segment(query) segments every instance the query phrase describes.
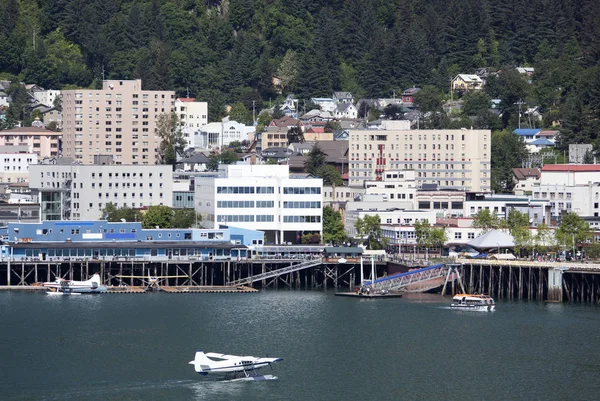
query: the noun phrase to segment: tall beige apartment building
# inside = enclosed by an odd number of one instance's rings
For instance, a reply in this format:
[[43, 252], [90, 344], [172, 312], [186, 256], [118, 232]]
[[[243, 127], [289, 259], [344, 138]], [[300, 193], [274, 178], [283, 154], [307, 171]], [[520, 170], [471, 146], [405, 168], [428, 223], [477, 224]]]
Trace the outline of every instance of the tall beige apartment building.
[[157, 163], [159, 139], [155, 134], [156, 123], [160, 114], [171, 113], [174, 109], [175, 95], [174, 91], [152, 91], [142, 90], [142, 80], [103, 80], [103, 90], [80, 89], [63, 91], [63, 155], [74, 159], [83, 164], [93, 164], [94, 155], [113, 155], [114, 164], [152, 165]]
[[363, 186], [366, 180], [382, 180], [385, 170], [414, 170], [417, 186], [421, 188], [425, 184], [433, 184], [458, 190], [489, 192], [491, 188], [491, 130], [381, 130], [350, 130], [349, 147], [349, 186]]

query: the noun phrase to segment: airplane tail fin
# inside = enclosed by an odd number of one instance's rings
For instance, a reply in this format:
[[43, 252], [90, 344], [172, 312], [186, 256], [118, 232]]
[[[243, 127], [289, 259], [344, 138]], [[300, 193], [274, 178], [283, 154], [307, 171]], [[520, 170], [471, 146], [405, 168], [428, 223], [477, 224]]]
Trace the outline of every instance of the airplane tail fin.
[[100, 277], [98, 273], [96, 273], [92, 275], [92, 276], [88, 281], [92, 283], [93, 288], [96, 288], [100, 286], [101, 285], [101, 281]]
[[210, 370], [211, 360], [204, 354], [203, 350], [197, 350], [194, 360], [188, 363], [194, 365], [195, 371], [203, 375], [207, 375]]

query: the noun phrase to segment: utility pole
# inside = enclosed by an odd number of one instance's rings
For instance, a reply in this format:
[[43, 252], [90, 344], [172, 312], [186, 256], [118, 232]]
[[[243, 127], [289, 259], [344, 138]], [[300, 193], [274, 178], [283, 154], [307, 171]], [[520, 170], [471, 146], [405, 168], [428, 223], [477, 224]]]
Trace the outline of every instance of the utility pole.
[[453, 79], [454, 78], [450, 77], [450, 88], [451, 98], [451, 102], [453, 102], [453, 87], [452, 82], [453, 84]]
[[521, 105], [525, 103], [521, 101], [523, 100], [522, 99], [518, 99], [520, 100], [516, 103], [519, 107], [518, 112], [519, 110], [518, 123], [518, 127], [520, 130], [521, 126]]
[[33, 27], [33, 48], [35, 51], [36, 47], [36, 29], [37, 28]]
[[253, 125], [256, 125], [255, 110], [255, 102], [253, 99], [252, 103], [253, 111]]

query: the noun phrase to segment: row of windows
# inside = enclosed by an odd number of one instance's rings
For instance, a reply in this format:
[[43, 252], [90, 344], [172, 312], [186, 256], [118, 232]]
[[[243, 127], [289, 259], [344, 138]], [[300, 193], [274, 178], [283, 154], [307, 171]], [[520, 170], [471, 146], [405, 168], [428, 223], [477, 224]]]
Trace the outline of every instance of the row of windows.
[[321, 188], [319, 187], [284, 187], [284, 194], [321, 194]]
[[255, 188], [253, 187], [219, 187], [221, 186], [217, 187], [217, 193], [219, 194], [223, 193], [234, 194], [254, 194], [255, 192]]
[[218, 201], [216, 205], [220, 208], [254, 208], [254, 201], [243, 201], [239, 200], [241, 201]]
[[[463, 202], [457, 201], [459, 202], [435, 202], [423, 201], [419, 201], [418, 205], [418, 209], [436, 209], [434, 210], [448, 209], [450, 205], [450, 209], [463, 209]], [[433, 206], [432, 208], [432, 204], [433, 202]]]
[[284, 202], [283, 203], [283, 207], [286, 208], [321, 208], [321, 202], [297, 201], [292, 201], [288, 202], [286, 201]]
[[321, 216], [283, 216], [283, 222], [286, 223], [320, 223], [321, 221]]

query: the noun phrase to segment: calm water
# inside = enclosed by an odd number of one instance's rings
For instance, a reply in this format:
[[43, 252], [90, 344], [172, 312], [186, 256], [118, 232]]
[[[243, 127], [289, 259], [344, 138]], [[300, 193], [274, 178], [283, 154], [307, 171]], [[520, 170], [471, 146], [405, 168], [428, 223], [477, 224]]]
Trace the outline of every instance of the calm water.
[[[208, 294], [84, 295], [72, 297], [52, 297], [36, 293], [0, 292], [0, 371], [1, 399], [8, 400], [312, 400], [567, 400], [593, 400], [600, 398], [600, 307], [514, 302], [500, 302], [495, 313], [453, 311], [446, 308], [447, 301], [436, 295], [423, 295], [411, 299], [361, 300], [334, 297], [332, 293], [297, 291], [264, 291], [257, 294]], [[201, 379], [188, 364], [199, 347], [207, 351], [285, 358], [271, 372], [280, 378], [274, 381], [228, 383]]]

